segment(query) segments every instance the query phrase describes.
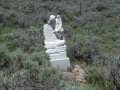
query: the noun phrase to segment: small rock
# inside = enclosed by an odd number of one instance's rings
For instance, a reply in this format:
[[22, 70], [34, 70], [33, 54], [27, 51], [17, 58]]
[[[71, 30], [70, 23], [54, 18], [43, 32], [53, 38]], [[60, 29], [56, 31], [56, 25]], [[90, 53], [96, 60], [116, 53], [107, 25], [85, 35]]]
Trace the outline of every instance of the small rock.
[[78, 69], [80, 69], [80, 66], [78, 65], [73, 66]]
[[75, 79], [78, 81], [84, 83], [87, 81], [85, 80], [79, 79]]
[[74, 69], [75, 72], [79, 72], [79, 69], [75, 68]]
[[83, 80], [84, 83], [86, 83], [86, 80]]
[[79, 76], [76, 76], [77, 79], [81, 79], [84, 80], [84, 78]]
[[84, 78], [85, 74], [84, 70], [83, 69], [79, 69], [79, 76]]
[[82, 69], [79, 69], [80, 72], [84, 73], [86, 72]]
[[78, 76], [79, 74], [79, 72], [75, 72], [75, 75]]

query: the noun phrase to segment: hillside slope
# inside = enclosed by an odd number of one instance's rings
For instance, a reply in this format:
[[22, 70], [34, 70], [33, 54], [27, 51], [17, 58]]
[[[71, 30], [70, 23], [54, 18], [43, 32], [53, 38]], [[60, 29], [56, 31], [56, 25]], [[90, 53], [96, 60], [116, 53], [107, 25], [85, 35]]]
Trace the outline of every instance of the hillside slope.
[[[57, 90], [67, 90], [67, 88], [73, 90], [75, 89], [82, 90], [83, 87], [76, 84], [76, 81], [69, 85], [64, 87], [63, 81], [61, 83], [61, 78], [62, 74], [60, 70], [51, 67], [48, 62], [49, 58], [46, 54], [43, 46], [44, 44], [43, 42], [44, 38], [42, 33], [42, 29], [43, 25], [47, 22], [51, 14], [57, 15], [61, 15], [63, 22], [64, 34], [66, 38], [67, 42], [67, 53], [70, 58], [73, 62], [77, 61], [78, 62], [87, 62], [88, 66], [89, 67], [85, 67], [87, 74], [86, 78], [89, 85], [97, 90], [114, 90], [112, 89], [120, 90], [120, 39], [120, 8], [120, 1], [118, 0], [60, 0], [4, 0], [0, 0], [0, 45], [1, 43], [0, 50], [0, 80], [3, 82], [0, 82], [0, 89], [5, 90], [15, 89], [20, 90], [18, 89], [24, 88], [34, 90], [34, 89], [39, 90], [53, 90], [53, 88]], [[76, 85], [74, 88], [74, 83]]]

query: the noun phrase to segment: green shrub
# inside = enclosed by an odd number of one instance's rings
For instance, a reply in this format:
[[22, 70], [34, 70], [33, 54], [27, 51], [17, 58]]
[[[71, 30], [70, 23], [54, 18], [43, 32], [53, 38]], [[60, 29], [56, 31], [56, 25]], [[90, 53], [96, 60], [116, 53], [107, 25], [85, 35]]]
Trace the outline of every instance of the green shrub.
[[42, 68], [41, 69], [39, 75], [39, 77], [38, 77], [40, 81], [41, 85], [41, 89], [45, 90], [49, 88], [49, 90], [54, 90], [52, 89], [60, 85], [60, 82], [62, 77], [62, 73], [60, 69], [58, 68], [48, 67], [44, 67]]
[[50, 13], [45, 11], [42, 12], [41, 11], [39, 16], [40, 20], [44, 23], [47, 23], [49, 19]]
[[1, 90], [5, 90], [10, 89], [8, 90], [13, 90], [13, 83], [12, 78], [5, 75], [3, 71], [0, 71], [0, 82], [1, 80], [0, 84], [0, 88]]
[[112, 83], [116, 90], [119, 90], [120, 88], [120, 78], [119, 80], [120, 74], [119, 75], [120, 71], [119, 69], [120, 67], [120, 56], [118, 55], [117, 54], [112, 48], [111, 54], [110, 52], [110, 55], [107, 56], [106, 55], [107, 59], [106, 61], [107, 65], [105, 69], [103, 67], [102, 72], [103, 77], [108, 78], [106, 79], [110, 80], [111, 84]]
[[13, 73], [20, 70], [24, 67], [23, 65], [23, 61], [27, 60], [27, 58], [29, 58], [28, 54], [23, 52], [21, 49], [18, 49], [13, 52], [9, 52], [10, 62], [9, 68], [10, 68], [9, 72], [12, 73]]
[[99, 4], [98, 4], [95, 9], [98, 11], [102, 11], [108, 9], [105, 5]]
[[73, 33], [72, 28], [70, 26], [66, 25], [64, 27], [64, 36], [69, 38], [72, 37]]
[[9, 55], [7, 47], [3, 45], [1, 46], [0, 47], [0, 68], [7, 67], [9, 66], [10, 59], [9, 58], [8, 53]]
[[[74, 39], [76, 39], [74, 41], [76, 42], [72, 43], [68, 43], [67, 46], [68, 44], [67, 51], [67, 55], [71, 58], [69, 59], [76, 60], [83, 60], [90, 63], [93, 63], [95, 58], [100, 56], [101, 58], [102, 54], [100, 52], [98, 43], [97, 42], [97, 38], [93, 37], [94, 38], [90, 37], [85, 36], [87, 35], [82, 35], [78, 36], [76, 35]], [[92, 39], [89, 39], [90, 38]], [[99, 42], [99, 39], [98, 40]]]
[[31, 56], [31, 60], [36, 61], [37, 61], [39, 65], [44, 65], [45, 67], [48, 63], [49, 58], [47, 54], [44, 52], [33, 52]]
[[71, 25], [73, 29], [79, 28], [79, 27], [76, 23], [72, 22], [70, 22], [70, 27]]
[[[108, 48], [110, 49], [107, 54], [114, 49], [119, 53], [119, 26], [120, 28], [119, 21], [119, 0], [113, 0], [110, 1], [106, 0], [90, 0], [92, 1], [84, 0], [81, 1], [82, 5], [82, 15], [79, 15], [79, 4], [77, 4], [75, 0], [36, 0], [0, 0], [0, 35], [6, 33], [5, 29], [1, 29], [1, 27], [13, 28], [17, 25], [20, 27], [25, 29], [24, 31], [19, 29], [14, 31], [10, 34], [5, 35], [4, 40], [0, 37], [1, 41], [5, 43], [7, 47], [0, 46], [0, 71], [1, 69], [0, 76], [1, 74], [0, 81], [1, 79], [0, 85], [0, 89], [3, 90], [18, 89], [22, 90], [23, 88], [29, 90], [30, 88], [34, 90], [37, 89], [37, 90], [41, 89], [46, 90], [44, 89], [68, 90], [74, 89], [83, 90], [84, 86], [72, 84], [66, 85], [70, 82], [64, 82], [67, 84], [63, 84], [64, 80], [60, 81], [59, 69], [58, 72], [50, 67], [49, 62], [48, 63], [49, 58], [45, 53], [43, 38], [42, 29], [31, 28], [31, 26], [41, 27], [45, 22], [46, 24], [51, 14], [60, 14], [62, 18], [64, 26], [65, 25], [67, 26], [63, 27], [66, 32], [66, 36], [71, 43], [67, 45], [68, 56], [73, 60], [85, 60], [94, 64], [95, 66], [100, 64], [105, 66], [100, 72], [96, 69], [90, 69], [88, 74], [93, 79], [87, 78], [95, 85], [92, 85], [95, 89], [100, 90], [100, 89], [105, 90], [110, 89], [106, 87], [115, 86], [119, 90], [119, 59], [117, 55], [112, 55], [104, 58], [105, 52], [101, 52], [103, 48]], [[97, 78], [98, 82], [100, 77], [100, 83], [93, 81]], [[43, 74], [39, 73], [43, 71]], [[61, 85], [56, 84], [57, 82]], [[10, 31], [7, 29], [8, 33]], [[40, 77], [42, 75], [43, 79]], [[47, 85], [44, 85], [45, 82]], [[44, 72], [45, 69], [45, 74]], [[45, 81], [44, 80], [49, 80]]]
[[13, 89], [24, 89], [22, 88], [27, 89], [31, 88], [33, 90], [34, 89], [33, 84], [35, 87], [34, 83], [35, 85], [34, 80], [35, 82], [35, 77], [32, 76], [31, 72], [30, 72], [27, 70], [20, 70], [22, 71], [18, 71], [14, 73], [11, 77], [13, 82], [12, 85], [13, 85]]
[[43, 45], [42, 47], [43, 43], [43, 36], [41, 32], [40, 34], [41, 30], [33, 27], [29, 28], [31, 29], [25, 31], [21, 30], [17, 30], [12, 32], [12, 33], [4, 35], [4, 39], [7, 43], [7, 47], [8, 46], [10, 50], [13, 50], [17, 48], [20, 48], [27, 52], [32, 52], [36, 50], [37, 51], [45, 50], [44, 49]]
[[[97, 66], [99, 67], [96, 66], [94, 66], [90, 68], [88, 66], [86, 69], [86, 76], [87, 74], [86, 79], [88, 84], [93, 85], [91, 86], [96, 88], [96, 90], [101, 90], [99, 89], [106, 90], [113, 90], [114, 87], [113, 87], [111, 82], [107, 79], [102, 76], [102, 70], [101, 69], [102, 67]], [[106, 73], [108, 73], [107, 71]]]
[[67, 43], [67, 47], [68, 45], [67, 50], [67, 54], [70, 59], [73, 60], [75, 59], [75, 52], [77, 52], [79, 50], [78, 47], [75, 47], [79, 44], [77, 43], [73, 43], [75, 44], [69, 43]]
[[89, 88], [81, 84], [77, 81], [71, 81], [70, 83], [61, 89], [59, 90], [93, 90], [95, 89]]
[[4, 24], [5, 26], [7, 24], [8, 27], [10, 23], [11, 24], [12, 24], [14, 26], [13, 24], [16, 24], [17, 22], [17, 18], [18, 20], [17, 14], [14, 13], [16, 12], [4, 12], [6, 13], [2, 12], [0, 14], [0, 22]]

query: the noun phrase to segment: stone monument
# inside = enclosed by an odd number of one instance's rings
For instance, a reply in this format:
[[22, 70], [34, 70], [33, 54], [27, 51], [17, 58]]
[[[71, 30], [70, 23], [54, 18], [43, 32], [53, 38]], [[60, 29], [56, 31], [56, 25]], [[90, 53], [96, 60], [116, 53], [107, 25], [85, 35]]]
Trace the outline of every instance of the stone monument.
[[64, 31], [62, 27], [62, 20], [60, 16], [61, 15], [57, 15], [57, 18], [55, 19], [56, 21], [55, 29], [54, 32], [56, 35], [58, 39], [62, 40], [63, 39], [62, 32]]
[[53, 15], [51, 15], [49, 19], [48, 24], [46, 24], [44, 25], [44, 29], [43, 31], [45, 39], [44, 44], [45, 42], [46, 53], [49, 54], [50, 58], [51, 65], [54, 67], [58, 67], [57, 66], [63, 69], [67, 69], [67, 67], [70, 67], [70, 61], [68, 56], [67, 58], [66, 51], [66, 47], [65, 43], [66, 41], [64, 40], [62, 35], [61, 34], [64, 30], [62, 27], [62, 20], [60, 16], [61, 15], [57, 15], [57, 17], [56, 17]]

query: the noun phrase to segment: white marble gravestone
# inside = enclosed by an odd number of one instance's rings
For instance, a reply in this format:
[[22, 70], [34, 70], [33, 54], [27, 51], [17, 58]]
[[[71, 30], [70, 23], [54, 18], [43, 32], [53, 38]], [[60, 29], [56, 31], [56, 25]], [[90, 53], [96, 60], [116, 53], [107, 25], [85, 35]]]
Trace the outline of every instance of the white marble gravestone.
[[[63, 28], [62, 27], [62, 21], [60, 16], [58, 14], [56, 20], [54, 15], [51, 15], [50, 17], [50, 21], [49, 19], [48, 24], [45, 24], [44, 27], [43, 32], [45, 39], [44, 41], [45, 45], [44, 47], [46, 48], [46, 53], [49, 54], [50, 58], [51, 65], [54, 67], [59, 67], [66, 70], [69, 66], [70, 68], [70, 61], [68, 56], [67, 58], [66, 51], [66, 47], [65, 42], [67, 41], [63, 40], [59, 40], [61, 39], [57, 37], [58, 30], [60, 32], [62, 32]], [[56, 22], [54, 26], [53, 24], [54, 20]], [[52, 27], [55, 26], [55, 28]], [[52, 26], [51, 24], [52, 22]]]

